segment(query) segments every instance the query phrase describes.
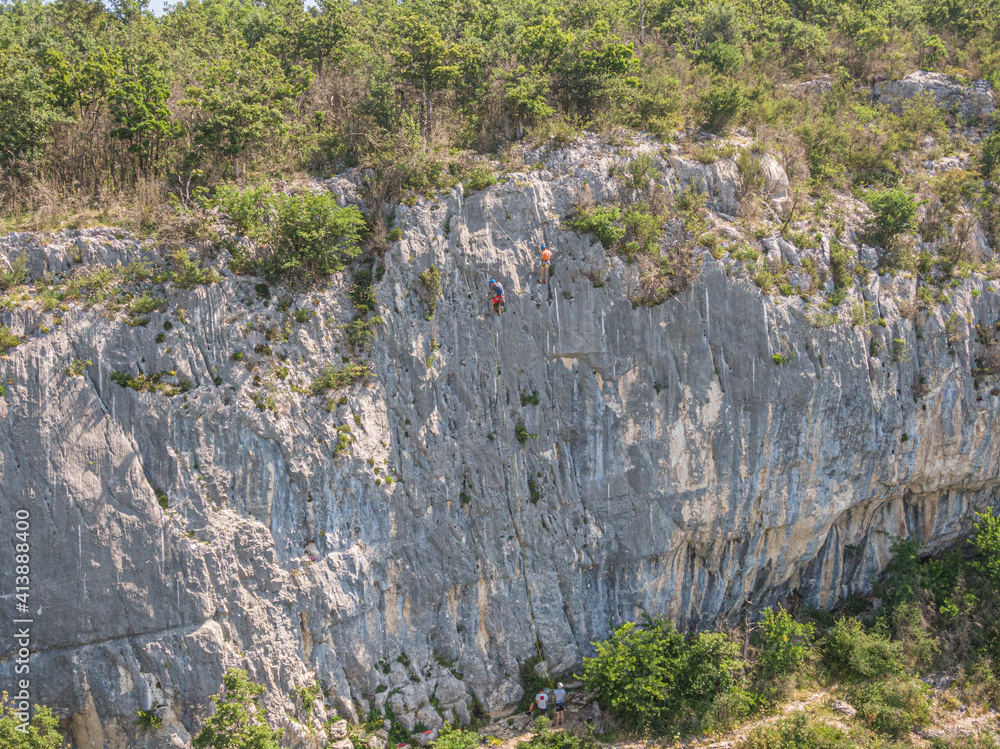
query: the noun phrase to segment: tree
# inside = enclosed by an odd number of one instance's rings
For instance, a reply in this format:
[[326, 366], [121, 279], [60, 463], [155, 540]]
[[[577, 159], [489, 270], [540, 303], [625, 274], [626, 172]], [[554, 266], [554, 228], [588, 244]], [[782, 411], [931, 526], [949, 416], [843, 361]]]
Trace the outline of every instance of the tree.
[[285, 116], [293, 111], [297, 100], [308, 87], [313, 77], [312, 72], [296, 65], [285, 71], [277, 58], [260, 45], [247, 49], [245, 42], [239, 41], [235, 53], [220, 58], [202, 67], [198, 74], [199, 85], [188, 87], [186, 104], [195, 108], [195, 145], [231, 160], [233, 176], [240, 176], [240, 157], [246, 158], [249, 152], [275, 140], [286, 131]]
[[22, 724], [21, 716], [16, 712], [12, 703], [8, 703], [9, 694], [5, 691], [0, 694], [0, 745], [6, 749], [60, 749], [63, 745], [62, 737], [57, 730], [58, 722], [49, 708], [36, 705], [26, 732], [19, 729]]
[[810, 655], [810, 645], [815, 633], [813, 625], [806, 623], [799, 623], [779, 605], [777, 612], [770, 608], [766, 609], [760, 627], [759, 643], [760, 651], [757, 667], [759, 678], [767, 680], [793, 673]]
[[230, 668], [224, 676], [224, 691], [211, 698], [217, 710], [206, 722], [192, 742], [194, 749], [279, 749], [278, 741], [283, 733], [283, 729], [273, 729], [268, 723], [259, 702], [266, 689], [263, 685], [250, 681], [246, 672], [242, 669]]
[[15, 44], [8, 46], [4, 45], [6, 35], [0, 34], [0, 166], [9, 167], [23, 159], [31, 161], [41, 152], [50, 139], [50, 132], [52, 125], [65, 119], [59, 110], [54, 106], [53, 95], [39, 68], [25, 50]]
[[742, 85], [739, 81], [725, 82], [721, 80], [714, 83], [701, 94], [699, 102], [703, 115], [706, 128], [710, 131], [716, 133], [725, 132], [730, 126], [743, 112], [748, 104], [748, 98]]
[[980, 171], [983, 177], [987, 179], [995, 179], [1000, 178], [1000, 132], [994, 132], [982, 141], [982, 154], [980, 160]]
[[619, 82], [624, 82], [631, 86], [637, 85], [638, 81], [633, 75], [638, 62], [635, 57], [632, 42], [621, 42], [620, 37], [612, 34], [606, 21], [600, 21], [588, 32], [578, 34], [574, 42], [564, 54], [556, 67], [559, 91], [565, 102], [586, 112], [593, 110], [609, 89]]
[[651, 726], [665, 718], [674, 705], [671, 699], [679, 679], [685, 645], [683, 636], [677, 632], [672, 622], [664, 618], [647, 621], [644, 627], [628, 621], [619, 627], [607, 641], [595, 643], [596, 657], [583, 659], [583, 679], [588, 689], [593, 691], [598, 702], [617, 719], [641, 727]]
[[505, 88], [507, 103], [517, 123], [518, 135], [522, 134], [524, 125], [543, 120], [551, 116], [556, 111], [548, 104], [549, 88], [548, 75], [537, 69], [529, 69], [521, 64], [510, 76]]
[[322, 278], [342, 269], [346, 261], [360, 254], [359, 242], [365, 227], [364, 217], [355, 206], [340, 208], [330, 194], [306, 193], [300, 196], [285, 196], [279, 199], [277, 210], [277, 240], [267, 273], [272, 277]]
[[414, 13], [403, 17], [400, 21], [392, 53], [399, 74], [414, 87], [421, 99], [421, 135], [426, 145], [432, 113], [435, 93], [459, 76], [459, 46], [443, 38], [439, 29], [425, 18]]
[[913, 195], [899, 185], [882, 191], [873, 191], [867, 194], [864, 199], [873, 214], [873, 228], [876, 239], [883, 248], [889, 249], [892, 242], [899, 235], [910, 232], [914, 225], [918, 203]]
[[118, 127], [112, 131], [112, 136], [128, 142], [128, 150], [136, 156], [140, 173], [157, 161], [163, 141], [179, 135], [179, 125], [173, 121], [166, 103], [170, 96], [169, 81], [166, 74], [155, 61], [142, 58], [134, 53], [127, 55], [121, 73], [109, 92], [109, 109]]
[[975, 534], [971, 544], [976, 548], [977, 554], [975, 568], [985, 575], [995, 589], [1000, 586], [1000, 515], [996, 515], [992, 509], [985, 513], [976, 513], [977, 520], [974, 524]]

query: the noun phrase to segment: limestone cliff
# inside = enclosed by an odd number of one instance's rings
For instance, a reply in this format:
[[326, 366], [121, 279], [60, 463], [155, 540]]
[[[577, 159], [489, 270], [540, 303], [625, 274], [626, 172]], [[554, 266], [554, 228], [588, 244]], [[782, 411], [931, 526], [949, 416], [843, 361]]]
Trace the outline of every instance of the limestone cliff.
[[[890, 535], [917, 535], [930, 551], [958, 537], [971, 507], [994, 501], [1000, 470], [996, 442], [1000, 390], [971, 374], [982, 351], [975, 325], [991, 330], [1000, 316], [1000, 296], [990, 282], [973, 276], [917, 317], [899, 304], [914, 297], [915, 280], [870, 273], [833, 315], [797, 296], [767, 296], [754, 284], [744, 262], [703, 251], [693, 285], [657, 307], [633, 304], [640, 271], [560, 222], [583, 196], [602, 204], [636, 190], [621, 174], [639, 152], [651, 154], [669, 193], [693, 182], [709, 192], [712, 224], [719, 236], [739, 237], [739, 178], [734, 157], [706, 165], [648, 142], [618, 148], [587, 139], [565, 150], [531, 154], [527, 168], [474, 195], [461, 191], [396, 209], [402, 234], [375, 267], [380, 326], [370, 351], [370, 382], [315, 398], [308, 387], [324, 366], [355, 356], [341, 327], [353, 317], [346, 276], [290, 299], [226, 270], [226, 254], [207, 259], [223, 274], [216, 285], [155, 287], [168, 303], [144, 316], [69, 300], [63, 309], [23, 295], [7, 299], [0, 321], [24, 340], [0, 359], [0, 531], [9, 536], [18, 508], [31, 512], [34, 698], [57, 709], [77, 747], [182, 747], [199, 725], [227, 667], [238, 664], [269, 685], [268, 707], [294, 744], [316, 746], [316, 734], [286, 715], [292, 689], [319, 679], [339, 713], [352, 718], [386, 703], [406, 726], [468, 716], [474, 697], [488, 710], [499, 711], [520, 698], [519, 668], [540, 643], [551, 672], [568, 672], [613, 625], [647, 611], [693, 628], [794, 596], [823, 607], [868, 584], [886, 562]], [[162, 265], [165, 249], [109, 229], [3, 237], [0, 265], [27, 253], [32, 278], [52, 281], [144, 259]], [[758, 247], [808, 286], [803, 260], [826, 273], [833, 230], [827, 221], [813, 250], [765, 236]], [[861, 204], [849, 202], [843, 242], [865, 267], [875, 252], [860, 244]], [[768, 211], [785, 211], [788, 181], [778, 163], [765, 157]], [[507, 287], [507, 314], [485, 318], [486, 281], [492, 274]], [[443, 286], [432, 320], [418, 276], [433, 263]], [[551, 284], [537, 284], [537, 244], [544, 239], [555, 252]], [[170, 389], [142, 393], [116, 376], [160, 373]], [[0, 542], [0, 577], [7, 606], [13, 586], [13, 545]], [[163, 704], [164, 727], [147, 732], [135, 727], [136, 710]], [[14, 664], [9, 637], [0, 639], [0, 683], [10, 683]], [[326, 185], [353, 200], [349, 178]], [[852, 303], [865, 324], [851, 325]]]

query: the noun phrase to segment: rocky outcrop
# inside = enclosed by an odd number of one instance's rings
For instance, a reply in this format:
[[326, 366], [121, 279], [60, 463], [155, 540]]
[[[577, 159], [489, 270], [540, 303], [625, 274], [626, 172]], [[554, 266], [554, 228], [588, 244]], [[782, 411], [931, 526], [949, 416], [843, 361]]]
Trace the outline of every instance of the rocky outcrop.
[[881, 102], [890, 104], [897, 112], [901, 112], [904, 102], [922, 94], [931, 94], [938, 105], [959, 114], [963, 120], [976, 120], [981, 122], [994, 113], [995, 105], [992, 87], [986, 80], [977, 80], [967, 85], [943, 74], [923, 71], [916, 71], [899, 80], [882, 82], [875, 85], [874, 90], [877, 99]]
[[[224, 253], [214, 258], [222, 282], [186, 289], [170, 283], [153, 288], [167, 303], [144, 323], [120, 309], [18, 296], [8, 301], [0, 321], [25, 339], [0, 360], [0, 527], [8, 533], [18, 508], [31, 516], [32, 681], [35, 699], [55, 707], [77, 747], [182, 747], [199, 726], [228, 666], [239, 665], [269, 686], [267, 706], [294, 745], [311, 746], [332, 709], [351, 720], [387, 705], [409, 730], [508, 706], [520, 698], [519, 668], [540, 643], [551, 673], [571, 671], [613, 625], [647, 611], [694, 628], [789, 598], [824, 607], [867, 585], [886, 562], [891, 535], [916, 535], [928, 550], [941, 549], [963, 533], [970, 508], [994, 501], [1000, 471], [996, 446], [1000, 391], [974, 379], [977, 323], [991, 328], [1000, 317], [1000, 298], [991, 283], [972, 277], [915, 321], [899, 312], [916, 282], [870, 273], [832, 323], [800, 296], [764, 296], [741, 261], [702, 253], [697, 282], [659, 307], [632, 304], [640, 271], [559, 222], [583, 194], [604, 203], [633, 189], [608, 174], [638, 152], [592, 141], [525, 160], [543, 168], [509, 175], [490, 189], [469, 196], [461, 190], [396, 211], [404, 239], [391, 244], [374, 277], [382, 324], [370, 353], [371, 381], [315, 398], [309, 386], [324, 366], [357, 357], [342, 328], [354, 315], [347, 277], [295, 296], [226, 271]], [[59, 279], [137, 260], [163, 264], [159, 248], [108, 229], [4, 237], [0, 260], [27, 253], [32, 277]], [[659, 179], [671, 190], [700, 179], [723, 214], [738, 210], [734, 170], [667, 155]], [[774, 240], [775, 262], [828, 264], [829, 236], [812, 251]], [[432, 264], [440, 271], [443, 293], [430, 320], [417, 277]], [[166, 392], [137, 392], [112, 373], [141, 371], [177, 385]], [[493, 274], [507, 285], [507, 314], [485, 318], [486, 279]], [[327, 695], [308, 717], [288, 695], [317, 680]], [[536, 251], [542, 239], [555, 251], [551, 285], [537, 285]], [[165, 726], [146, 732], [135, 726], [136, 711], [160, 705]], [[13, 588], [13, 546], [2, 543], [0, 573], [5, 593]], [[852, 327], [847, 310], [865, 301], [880, 325]], [[0, 638], [0, 679], [12, 678], [11, 640]], [[780, 200], [781, 174], [769, 163], [768, 182]]]

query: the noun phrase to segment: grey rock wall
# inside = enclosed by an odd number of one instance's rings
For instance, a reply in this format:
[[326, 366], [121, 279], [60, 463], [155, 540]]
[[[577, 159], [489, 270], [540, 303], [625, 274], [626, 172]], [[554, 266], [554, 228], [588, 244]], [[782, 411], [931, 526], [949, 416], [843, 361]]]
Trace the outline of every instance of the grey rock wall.
[[[32, 541], [33, 688], [37, 700], [55, 707], [76, 747], [182, 747], [199, 726], [228, 666], [242, 666], [268, 685], [267, 708], [295, 746], [319, 746], [318, 725], [334, 710], [352, 720], [386, 704], [406, 727], [468, 717], [476, 698], [488, 711], [504, 710], [520, 697], [519, 668], [540, 642], [551, 672], [569, 672], [614, 625], [647, 611], [695, 628], [792, 597], [823, 607], [869, 584], [886, 562], [891, 535], [917, 535], [929, 551], [943, 548], [965, 531], [970, 508], [994, 502], [1000, 472], [995, 441], [1000, 397], [973, 382], [976, 322], [992, 327], [1000, 316], [1000, 298], [989, 282], [974, 277], [953, 290], [953, 301], [913, 321], [900, 316], [898, 299], [913, 298], [914, 280], [871, 275], [831, 327], [812, 326], [818, 308], [797, 297], [765, 297], [737, 262], [703, 253], [698, 282], [659, 307], [632, 306], [639, 271], [559, 222], [584, 194], [602, 203], [630, 189], [607, 172], [653, 144], [618, 150], [593, 140], [539, 158], [544, 169], [510, 175], [483, 193], [453, 193], [396, 211], [405, 238], [390, 245], [376, 292], [384, 323], [371, 350], [372, 381], [326, 399], [302, 393], [322, 367], [350, 355], [341, 326], [353, 316], [345, 279], [296, 297], [288, 312], [254, 292], [255, 280], [226, 275], [222, 283], [190, 290], [166, 287], [167, 309], [140, 327], [99, 306], [45, 311], [37, 300], [16, 299], [0, 318], [25, 340], [0, 361], [0, 533], [9, 533], [17, 508], [31, 511]], [[160, 257], [155, 247], [105, 229], [48, 236], [9, 235], [0, 242], [0, 263], [27, 251], [34, 277]], [[739, 211], [734, 161], [706, 166], [668, 155], [660, 180], [672, 190], [699, 180], [721, 214]], [[110, 372], [139, 370], [190, 379], [195, 389], [173, 397], [121, 388]], [[318, 679], [327, 691], [326, 709], [295, 722], [290, 690]], [[443, 296], [431, 321], [416, 279], [432, 262], [442, 275]], [[813, 251], [770, 239], [777, 257], [828, 264], [829, 241]], [[484, 317], [490, 275], [507, 286], [507, 314]], [[864, 298], [884, 326], [851, 327], [845, 309]], [[537, 244], [544, 239], [555, 252], [551, 285], [537, 285]], [[134, 725], [136, 711], [163, 704], [164, 728], [145, 733]], [[773, 159], [764, 164], [775, 206], [787, 199], [787, 180]], [[5, 596], [12, 590], [13, 548], [0, 542], [0, 578]], [[12, 643], [0, 638], [0, 683], [13, 677]], [[345, 424], [354, 440], [347, 454], [333, 455]], [[72, 360], [91, 361], [80, 377], [65, 374]], [[298, 307], [316, 310], [306, 324], [288, 318]], [[264, 332], [288, 323], [287, 342]], [[738, 230], [716, 215], [719, 231]], [[275, 408], [254, 406], [270, 394]]]

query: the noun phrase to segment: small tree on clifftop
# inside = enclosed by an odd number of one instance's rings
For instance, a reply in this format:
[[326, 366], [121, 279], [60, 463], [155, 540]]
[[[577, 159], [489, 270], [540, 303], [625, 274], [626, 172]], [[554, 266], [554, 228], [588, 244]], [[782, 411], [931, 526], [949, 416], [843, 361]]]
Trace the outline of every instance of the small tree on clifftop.
[[263, 685], [251, 682], [243, 669], [230, 668], [224, 678], [224, 692], [211, 697], [216, 706], [215, 714], [208, 719], [192, 743], [195, 749], [278, 749], [282, 730], [271, 728], [258, 701], [265, 690]]

